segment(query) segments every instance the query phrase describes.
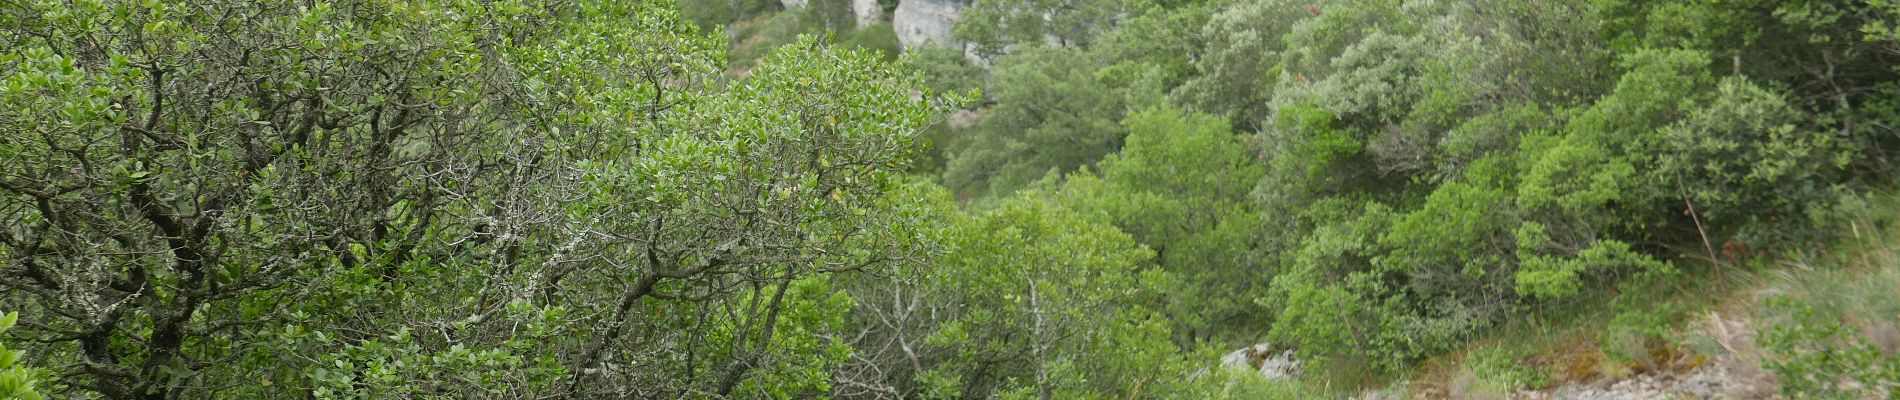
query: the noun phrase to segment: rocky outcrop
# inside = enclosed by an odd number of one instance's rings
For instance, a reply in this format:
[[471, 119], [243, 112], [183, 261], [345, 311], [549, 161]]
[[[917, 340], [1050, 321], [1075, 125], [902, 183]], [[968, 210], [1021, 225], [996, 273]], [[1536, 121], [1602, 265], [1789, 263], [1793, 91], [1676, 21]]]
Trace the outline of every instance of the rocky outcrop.
[[966, 6], [963, 0], [903, 0], [895, 10], [892, 23], [900, 44], [905, 50], [928, 45], [955, 48], [963, 46], [951, 37], [952, 27], [962, 16], [962, 10]]
[[1283, 350], [1275, 351], [1270, 344], [1262, 343], [1239, 349], [1229, 353], [1221, 358], [1221, 362], [1224, 367], [1260, 372], [1261, 376], [1269, 380], [1287, 380], [1296, 378], [1300, 372], [1300, 363], [1294, 356], [1292, 350]]
[[856, 23], [858, 28], [862, 28], [878, 24], [883, 18], [883, 10], [878, 0], [852, 0], [852, 11], [856, 18]]
[[809, 0], [780, 0], [781, 4], [785, 10], [789, 10], [803, 7], [807, 5]]

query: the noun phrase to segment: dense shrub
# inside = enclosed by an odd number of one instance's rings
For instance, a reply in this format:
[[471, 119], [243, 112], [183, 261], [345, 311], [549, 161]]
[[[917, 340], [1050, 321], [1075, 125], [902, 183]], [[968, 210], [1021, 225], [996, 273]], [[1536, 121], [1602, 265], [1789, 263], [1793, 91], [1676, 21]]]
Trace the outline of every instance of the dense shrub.
[[681, 17], [699, 26], [703, 31], [714, 31], [731, 23], [780, 9], [781, 3], [777, 0], [688, 0], [677, 2]]
[[855, 29], [842, 35], [839, 39], [840, 44], [849, 46], [877, 53], [887, 60], [894, 60], [901, 52], [895, 33], [890, 24], [885, 23]]

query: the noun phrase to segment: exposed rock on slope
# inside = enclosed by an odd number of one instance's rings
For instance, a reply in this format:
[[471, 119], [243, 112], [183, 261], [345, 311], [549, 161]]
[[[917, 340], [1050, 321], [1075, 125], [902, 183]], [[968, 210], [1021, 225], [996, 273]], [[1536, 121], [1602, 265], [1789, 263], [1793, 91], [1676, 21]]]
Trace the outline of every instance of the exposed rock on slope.
[[961, 47], [951, 36], [953, 26], [962, 16], [962, 10], [966, 6], [962, 0], [903, 0], [895, 11], [892, 22], [901, 46], [907, 50], [920, 46], [931, 45], [954, 48]]
[[1662, 400], [1682, 398], [1709, 399], [1754, 399], [1777, 398], [1771, 376], [1759, 368], [1760, 358], [1764, 356], [1754, 342], [1753, 328], [1746, 319], [1727, 317], [1718, 312], [1711, 312], [1696, 328], [1711, 341], [1719, 345], [1722, 350], [1713, 355], [1711, 362], [1688, 371], [1677, 372], [1653, 371], [1630, 376], [1587, 383], [1573, 383], [1546, 390], [1525, 390], [1516, 393], [1509, 398], [1527, 400]]
[[883, 10], [878, 1], [879, 0], [852, 0], [852, 10], [856, 18], [856, 23], [858, 28], [862, 28], [878, 24], [883, 18]]
[[1294, 358], [1292, 350], [1285, 350], [1275, 351], [1270, 344], [1262, 343], [1235, 350], [1222, 357], [1221, 362], [1224, 367], [1253, 371], [1257, 371], [1265, 378], [1271, 380], [1284, 380], [1296, 378], [1300, 371], [1300, 362]]

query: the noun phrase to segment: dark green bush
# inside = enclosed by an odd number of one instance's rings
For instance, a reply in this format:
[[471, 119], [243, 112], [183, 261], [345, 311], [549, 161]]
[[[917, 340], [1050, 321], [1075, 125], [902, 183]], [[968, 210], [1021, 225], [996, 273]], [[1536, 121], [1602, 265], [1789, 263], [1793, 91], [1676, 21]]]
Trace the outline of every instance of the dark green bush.
[[860, 28], [840, 35], [839, 40], [840, 44], [879, 53], [887, 60], [894, 60], [901, 52], [895, 32], [890, 24], [886, 23]]
[[703, 30], [710, 31], [734, 22], [778, 10], [781, 4], [776, 0], [689, 0], [679, 2], [678, 7], [683, 19], [693, 22]]

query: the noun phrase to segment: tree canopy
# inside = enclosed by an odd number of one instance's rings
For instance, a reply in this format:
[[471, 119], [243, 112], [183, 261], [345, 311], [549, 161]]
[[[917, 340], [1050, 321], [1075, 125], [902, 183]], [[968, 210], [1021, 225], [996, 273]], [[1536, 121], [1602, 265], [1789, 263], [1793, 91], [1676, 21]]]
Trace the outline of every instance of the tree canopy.
[[[1541, 312], [1600, 306], [1618, 329], [1672, 319], [1642, 306], [1658, 288], [1697, 284], [1751, 257], [1809, 253], [1817, 242], [1861, 231], [1833, 229], [1893, 180], [1900, 143], [1900, 5], [1890, 1], [960, 0], [849, 1], [351, 0], [321, 2], [69, 0], [0, 3], [0, 311], [0, 399], [766, 398], [955, 399], [1312, 398], [1297, 382], [1340, 388], [1398, 374]], [[1876, 390], [1895, 390], [1892, 355], [1854, 343], [1849, 359], [1766, 361], [1800, 398], [1806, 367], [1852, 372]], [[944, 47], [897, 48], [907, 7], [940, 7], [957, 20]], [[1678, 351], [1639, 336], [1610, 338], [1634, 364]], [[1837, 327], [1769, 331], [1777, 343], [1838, 336]], [[1788, 321], [1824, 320], [1791, 305]], [[1298, 362], [1262, 373], [1267, 358]]]

